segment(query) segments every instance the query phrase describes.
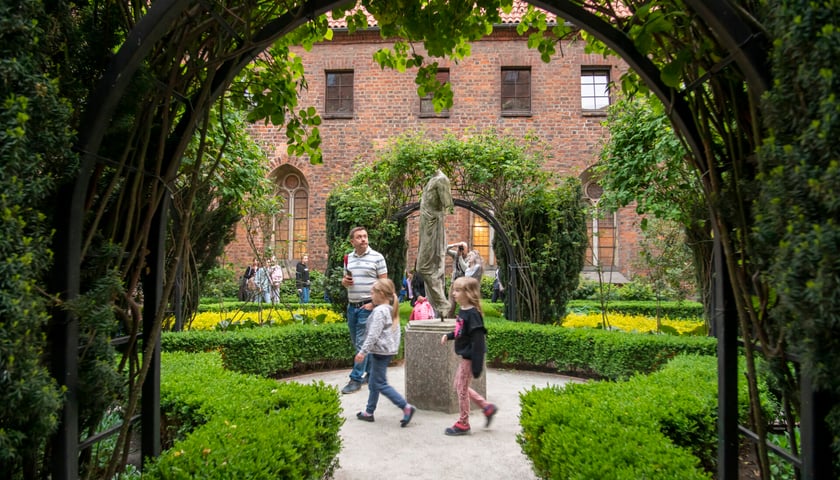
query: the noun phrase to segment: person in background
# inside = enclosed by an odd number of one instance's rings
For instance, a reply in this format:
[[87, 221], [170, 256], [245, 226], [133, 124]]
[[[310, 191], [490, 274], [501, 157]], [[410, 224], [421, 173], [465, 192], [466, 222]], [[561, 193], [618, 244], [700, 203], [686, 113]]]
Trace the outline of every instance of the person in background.
[[424, 279], [419, 271], [413, 271], [413, 275], [411, 281], [411, 287], [413, 295], [410, 301], [412, 308], [420, 296], [426, 297], [426, 291]]
[[271, 303], [271, 292], [272, 290], [270, 274], [268, 269], [264, 263], [260, 263], [254, 276], [254, 281], [258, 288], [255, 301], [262, 303]]
[[459, 242], [447, 245], [445, 253], [453, 259], [452, 281], [464, 275], [469, 265], [467, 260], [468, 250], [468, 246], [466, 242]]
[[401, 282], [401, 287], [398, 295], [398, 299], [400, 303], [404, 302], [408, 297], [409, 283], [410, 274], [407, 270]]
[[357, 413], [357, 419], [368, 422], [374, 422], [374, 414], [381, 393], [403, 412], [403, 417], [400, 421], [400, 427], [407, 427], [417, 409], [410, 404], [387, 381], [387, 368], [391, 360], [399, 351], [401, 332], [401, 327], [399, 319], [399, 303], [393, 282], [387, 278], [381, 278], [376, 280], [371, 290], [372, 302], [375, 306], [367, 322], [366, 334], [363, 344], [353, 360], [362, 363], [369, 356], [370, 370], [369, 394], [365, 410]]
[[[367, 320], [373, 308], [371, 290], [376, 280], [380, 278], [386, 278], [388, 273], [385, 259], [382, 254], [370, 248], [368, 241], [368, 233], [364, 227], [355, 227], [350, 231], [349, 238], [353, 250], [344, 256], [344, 275], [340, 283], [347, 289], [348, 304], [347, 309], [347, 321], [351, 341], [357, 352], [361, 350], [362, 344], [365, 338]], [[344, 394], [349, 394], [358, 391], [365, 380], [364, 374], [368, 369], [368, 361], [366, 357], [361, 361], [355, 361], [348, 384], [340, 390]]]
[[505, 289], [501, 282], [499, 268], [497, 268], [495, 272], [495, 276], [493, 284], [493, 292], [491, 298], [491, 302], [504, 301], [504, 295]]
[[454, 380], [454, 387], [458, 397], [460, 414], [458, 421], [444, 431], [446, 435], [454, 436], [467, 435], [470, 431], [469, 415], [471, 401], [481, 407], [486, 420], [485, 427], [489, 426], [498, 409], [494, 404], [490, 403], [478, 393], [470, 387], [471, 378], [478, 378], [482, 373], [486, 350], [486, 334], [480, 302], [480, 283], [473, 277], [460, 277], [453, 283], [451, 293], [452, 301], [460, 306], [453, 332], [442, 335], [440, 342], [444, 346], [448, 340], [454, 340], [454, 349], [456, 354], [462, 357], [457, 369]]
[[297, 263], [296, 270], [296, 286], [301, 303], [309, 303], [310, 299], [310, 289], [311, 285], [310, 278], [310, 273], [308, 263], [308, 255], [304, 254], [300, 262]]
[[476, 279], [480, 282], [483, 276], [484, 271], [483, 264], [483, 260], [481, 256], [477, 250], [471, 250], [467, 256], [468, 267], [465, 271], [465, 275]]
[[416, 294], [414, 290], [414, 279], [415, 271], [407, 271], [407, 275], [404, 283], [404, 287], [406, 291], [406, 298], [413, 307], [415, 302]]
[[258, 268], [258, 260], [255, 258], [251, 264], [247, 266], [243, 275], [240, 280], [239, 295], [239, 301], [252, 301], [254, 292], [249, 287], [249, 283], [256, 285], [252, 282], [248, 282], [254, 277]]
[[269, 261], [269, 274], [271, 285], [271, 302], [275, 304], [279, 303], [281, 298], [281, 293], [280, 291], [284, 277], [282, 267], [277, 263], [276, 258], [272, 257]]

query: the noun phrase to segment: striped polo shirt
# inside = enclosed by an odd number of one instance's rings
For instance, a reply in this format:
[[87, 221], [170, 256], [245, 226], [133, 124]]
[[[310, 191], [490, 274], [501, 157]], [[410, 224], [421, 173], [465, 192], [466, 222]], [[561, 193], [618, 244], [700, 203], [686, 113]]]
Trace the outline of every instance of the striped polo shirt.
[[368, 247], [365, 253], [361, 255], [357, 255], [355, 250], [350, 252], [347, 257], [347, 269], [352, 272], [354, 284], [348, 288], [348, 301], [351, 303], [357, 303], [371, 299], [371, 292], [373, 284], [380, 275], [387, 275], [387, 268], [384, 256], [378, 252]]

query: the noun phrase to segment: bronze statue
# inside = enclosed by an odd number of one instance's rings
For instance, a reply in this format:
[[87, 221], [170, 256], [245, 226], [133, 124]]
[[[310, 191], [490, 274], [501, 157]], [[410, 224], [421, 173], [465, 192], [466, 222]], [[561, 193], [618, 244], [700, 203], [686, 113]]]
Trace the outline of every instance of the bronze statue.
[[445, 312], [449, 312], [449, 301], [446, 296], [445, 289], [445, 250], [446, 246], [444, 218], [447, 213], [453, 213], [454, 206], [451, 191], [450, 179], [439, 169], [428, 181], [421, 195], [420, 210], [419, 245], [417, 260], [417, 271], [421, 273], [425, 281], [427, 297], [434, 308], [437, 316], [442, 318]]

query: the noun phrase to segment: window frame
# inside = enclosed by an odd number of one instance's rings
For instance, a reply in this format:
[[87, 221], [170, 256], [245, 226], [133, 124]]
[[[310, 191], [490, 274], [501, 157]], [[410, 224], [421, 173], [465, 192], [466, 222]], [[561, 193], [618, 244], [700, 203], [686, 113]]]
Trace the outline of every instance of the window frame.
[[[355, 81], [354, 69], [344, 69], [342, 70], [325, 70], [325, 78], [324, 118], [354, 118]], [[345, 82], [340, 82], [336, 85], [330, 85], [330, 76], [335, 74], [340, 81], [349, 77], [349, 85]], [[349, 102], [349, 110], [341, 109]], [[331, 110], [331, 108], [336, 108], [335, 102], [338, 104], [337, 109]], [[347, 90], [349, 90], [349, 97], [345, 95]], [[331, 91], [336, 94], [331, 96]]]
[[493, 239], [493, 229], [489, 222], [479, 215], [473, 213], [470, 227], [471, 233], [471, 244], [473, 249], [477, 250], [482, 257], [485, 267], [495, 265], [495, 259], [492, 247]]
[[[450, 116], [450, 112], [449, 108], [441, 110], [441, 112], [435, 112], [432, 100], [433, 95], [429, 93], [423, 97], [420, 97], [419, 114], [417, 115], [421, 118], [447, 118]], [[447, 68], [439, 68], [436, 73], [436, 80], [442, 84], [451, 83], [451, 79], [450, 70]], [[424, 105], [427, 108], [424, 112]], [[445, 75], [445, 79], [441, 78]]]
[[[310, 194], [309, 188], [302, 174], [295, 172], [288, 172], [281, 177], [277, 185], [277, 195], [284, 199], [284, 212], [280, 214], [279, 218], [275, 217], [273, 229], [274, 234], [272, 240], [273, 250], [277, 259], [293, 259], [300, 258], [308, 251], [309, 213]], [[287, 182], [293, 176], [297, 185], [289, 186]]]
[[[500, 108], [501, 116], [508, 117], [531, 116], [533, 105], [532, 72], [531, 67], [513, 66], [503, 66], [501, 69], [500, 82]], [[507, 75], [513, 72], [517, 73], [515, 82], [510, 82], [506, 81]], [[527, 108], [519, 108], [518, 101], [527, 97]], [[505, 96], [506, 86], [512, 84], [513, 94]], [[527, 95], [520, 94], [519, 89], [527, 84]], [[519, 74], [527, 72], [527, 82], [522, 81]], [[508, 102], [512, 103], [513, 107], [505, 107]]]
[[[581, 109], [584, 114], [594, 114], [605, 115], [608, 107], [612, 104], [610, 82], [610, 67], [581, 67], [580, 82], [580, 89]], [[603, 94], [599, 94], [598, 89], [600, 85], [604, 85], [604, 90]], [[596, 82], [596, 77], [604, 77], [605, 82]], [[605, 104], [599, 106], [599, 100], [605, 100]], [[587, 106], [586, 100], [591, 100], [591, 106]], [[590, 82], [585, 82], [586, 77], [593, 80]]]

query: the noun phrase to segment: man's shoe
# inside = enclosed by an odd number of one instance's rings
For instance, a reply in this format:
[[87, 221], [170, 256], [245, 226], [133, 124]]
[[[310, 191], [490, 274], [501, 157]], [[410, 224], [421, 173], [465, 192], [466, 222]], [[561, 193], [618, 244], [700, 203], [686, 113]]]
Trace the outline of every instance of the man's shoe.
[[488, 404], [483, 410], [486, 420], [485, 428], [489, 427], [494, 416], [497, 413], [498, 409], [495, 404]]
[[373, 414], [368, 414], [367, 412], [359, 411], [356, 416], [359, 420], [367, 422], [373, 422], [375, 421], [374, 416]]
[[469, 434], [470, 430], [469, 426], [464, 426], [461, 424], [456, 422], [453, 426], [446, 429], [445, 434], [449, 436], [460, 436]]
[[416, 410], [416, 408], [412, 405], [408, 404], [403, 408], [404, 416], [400, 423], [401, 427], [406, 427], [410, 422]]
[[360, 389], [362, 384], [361, 382], [351, 379], [345, 387], [341, 389], [342, 394], [347, 394], [354, 393]]
[[362, 381], [363, 384], [367, 384], [369, 383], [369, 379], [370, 375], [369, 374], [365, 374]]

